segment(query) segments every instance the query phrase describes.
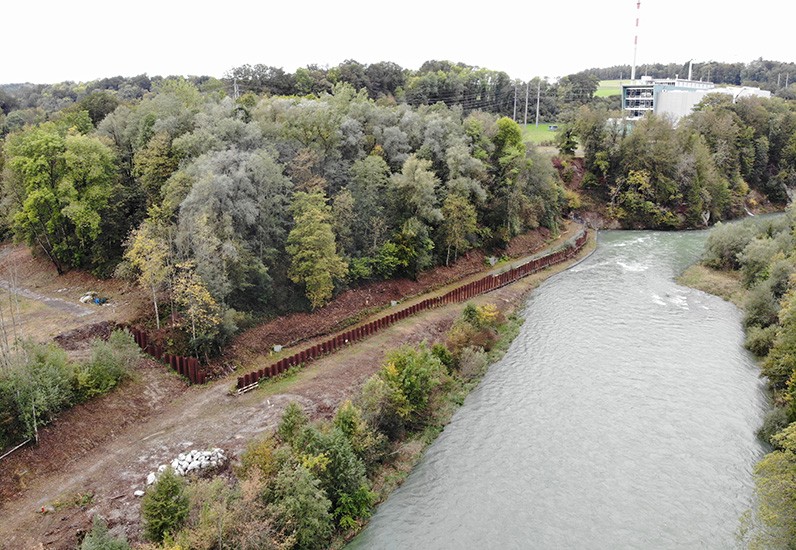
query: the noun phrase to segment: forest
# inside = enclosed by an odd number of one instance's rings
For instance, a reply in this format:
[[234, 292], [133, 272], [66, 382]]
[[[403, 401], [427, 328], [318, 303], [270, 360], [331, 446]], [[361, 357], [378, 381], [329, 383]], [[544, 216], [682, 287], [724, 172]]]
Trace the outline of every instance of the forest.
[[[713, 96], [675, 128], [665, 119], [650, 117], [631, 127], [623, 123], [610, 98], [598, 98], [595, 71], [572, 74], [552, 84], [537, 82], [545, 97], [539, 109], [564, 121], [556, 165], [523, 140], [521, 127], [510, 117], [519, 83], [501, 72], [445, 61], [429, 61], [413, 72], [388, 62], [365, 65], [349, 60], [332, 69], [309, 66], [292, 73], [262, 65], [236, 67], [223, 77], [113, 77], [87, 83], [0, 86], [3, 154], [0, 158], [0, 235], [25, 242], [48, 258], [57, 272], [77, 268], [136, 281], [151, 293], [155, 328], [169, 327], [175, 347], [205, 357], [216, 354], [237, 328], [282, 312], [320, 308], [338, 291], [378, 278], [413, 277], [432, 266], [449, 263], [475, 246], [498, 250], [517, 234], [542, 226], [555, 232], [562, 215], [596, 208], [624, 227], [678, 228], [703, 226], [740, 215], [758, 202], [785, 203], [796, 173], [796, 114], [788, 99], [730, 101], [729, 97]], [[573, 182], [575, 150], [583, 154], [582, 182]], [[754, 72], [751, 63], [744, 75], [772, 75], [782, 64]]]

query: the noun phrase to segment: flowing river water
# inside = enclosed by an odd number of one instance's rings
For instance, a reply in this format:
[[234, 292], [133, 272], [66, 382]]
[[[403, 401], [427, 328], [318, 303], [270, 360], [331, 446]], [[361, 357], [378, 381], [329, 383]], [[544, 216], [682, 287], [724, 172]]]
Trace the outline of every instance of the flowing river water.
[[719, 298], [677, 285], [673, 279], [700, 255], [707, 232], [622, 232], [600, 232], [596, 252], [579, 265], [547, 281], [531, 294], [524, 312], [526, 321], [505, 357], [493, 366], [405, 482], [377, 511], [366, 530], [348, 547], [357, 549], [566, 548], [734, 548], [740, 515], [751, 506], [753, 489], [751, 470], [764, 451], [755, 436], [768, 404], [753, 356], [744, 350], [740, 310]]

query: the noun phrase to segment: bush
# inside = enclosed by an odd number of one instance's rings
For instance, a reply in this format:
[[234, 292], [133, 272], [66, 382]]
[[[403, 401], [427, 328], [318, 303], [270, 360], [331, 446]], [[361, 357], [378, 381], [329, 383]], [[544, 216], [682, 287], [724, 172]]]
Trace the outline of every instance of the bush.
[[779, 304], [773, 295], [770, 286], [770, 281], [765, 281], [749, 291], [744, 308], [745, 312], [744, 321], [745, 328], [756, 326], [764, 328], [777, 323], [778, 320]]
[[24, 427], [24, 433], [18, 437], [32, 437], [38, 426], [45, 424], [54, 418], [57, 413], [75, 403], [74, 380], [75, 380], [74, 367], [68, 360], [65, 352], [52, 344], [41, 345], [27, 342], [24, 346], [26, 353], [26, 360], [13, 368], [8, 375], [16, 398], [20, 422]]
[[743, 222], [741, 223], [728, 225], [717, 223], [711, 231], [705, 246], [703, 261], [707, 266], [717, 269], [739, 269], [741, 265], [738, 256], [755, 237], [756, 233], [755, 225], [751, 222]]
[[217, 548], [220, 540], [228, 540], [236, 522], [234, 506], [236, 495], [232, 488], [221, 477], [210, 480], [200, 479], [186, 487], [186, 496], [189, 503], [189, 507], [185, 527], [174, 538], [177, 547], [195, 550], [209, 550]]
[[403, 347], [388, 354], [386, 365], [380, 370], [380, 375], [388, 385], [392, 387], [394, 393], [403, 404], [401, 411], [402, 416], [407, 420], [409, 424], [422, 425], [427, 415], [429, 400], [434, 389], [442, 383], [446, 371], [439, 359], [432, 354], [425, 343], [416, 348]]
[[93, 519], [93, 526], [91, 531], [85, 536], [79, 550], [129, 550], [131, 547], [125, 538], [120, 539], [112, 536], [108, 533], [108, 527], [106, 522], [99, 515], [95, 515]]
[[137, 363], [141, 357], [139, 348], [128, 331], [115, 330], [111, 334], [107, 342], [100, 339], [95, 339], [92, 344], [92, 355], [88, 362], [76, 368], [76, 386], [75, 390], [79, 400], [83, 401], [108, 392], [122, 380], [129, 376], [129, 372]]
[[354, 452], [362, 461], [368, 473], [373, 471], [378, 464], [384, 460], [387, 450], [387, 440], [384, 434], [376, 431], [365, 421], [362, 411], [347, 400], [338, 410], [334, 419], [334, 426], [346, 436]]
[[176, 475], [171, 468], [167, 468], [145, 494], [142, 503], [142, 514], [144, 521], [144, 531], [146, 538], [154, 542], [161, 542], [167, 534], [175, 534], [184, 525], [189, 513], [189, 503], [185, 489], [186, 483], [184, 479]]
[[293, 444], [296, 437], [309, 422], [309, 418], [298, 403], [292, 402], [287, 405], [277, 430], [277, 433], [281, 441], [288, 444]]
[[395, 388], [389, 386], [385, 380], [377, 374], [367, 380], [363, 387], [358, 401], [363, 413], [363, 417], [370, 426], [391, 440], [395, 440], [401, 437], [405, 429], [404, 417], [405, 397]]
[[447, 347], [443, 344], [439, 343], [435, 343], [432, 348], [431, 352], [446, 368], [450, 372], [454, 364], [454, 359], [452, 354]]
[[783, 430], [789, 424], [788, 415], [788, 411], [786, 407], [775, 407], [766, 413], [763, 424], [756, 434], [763, 441], [773, 446], [777, 446], [771, 438]]
[[757, 326], [752, 326], [748, 328], [744, 345], [750, 351], [760, 358], [766, 356], [774, 344], [777, 331], [777, 325], [771, 325], [764, 328]]
[[363, 486], [367, 486], [367, 481], [364, 464], [354, 452], [345, 434], [340, 429], [335, 428], [327, 432], [309, 426], [301, 433], [299, 449], [303, 456], [318, 457], [323, 457], [323, 466], [318, 468], [316, 474], [331, 503], [332, 509], [336, 511], [343, 495], [354, 495]]
[[488, 365], [488, 357], [486, 353], [482, 348], [467, 347], [462, 350], [459, 358], [458, 365], [459, 376], [465, 380], [471, 380], [476, 378], [483, 374]]
[[240, 459], [241, 463], [236, 472], [240, 478], [248, 478], [255, 474], [264, 480], [273, 477], [279, 469], [276, 457], [276, 443], [273, 437], [267, 435], [267, 437], [249, 442], [245, 451], [241, 454]]
[[308, 470], [301, 465], [295, 466], [286, 464], [277, 475], [271, 488], [266, 495], [270, 505], [269, 510], [273, 517], [274, 525], [287, 542], [286, 546], [304, 550], [320, 549], [326, 546], [333, 532], [332, 516], [330, 512], [331, 504], [318, 479]]

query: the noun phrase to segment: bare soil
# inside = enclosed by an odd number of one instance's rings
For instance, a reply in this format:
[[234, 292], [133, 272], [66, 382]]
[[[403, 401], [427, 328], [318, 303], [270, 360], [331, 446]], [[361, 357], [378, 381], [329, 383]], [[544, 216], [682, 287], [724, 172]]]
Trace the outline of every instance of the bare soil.
[[[254, 356], [268, 353], [274, 345], [291, 346], [310, 338], [337, 331], [362, 319], [365, 315], [374, 313], [394, 301], [400, 302], [416, 295], [434, 290], [486, 270], [486, 254], [478, 250], [469, 252], [450, 266], [441, 266], [422, 274], [415, 280], [405, 278], [374, 282], [342, 293], [321, 309], [311, 312], [294, 313], [257, 326], [242, 333], [230, 344], [220, 362], [240, 363], [249, 360]], [[550, 231], [544, 227], [514, 238], [506, 250], [506, 255], [514, 258], [529, 255], [542, 249], [551, 239]]]
[[[105, 322], [129, 323], [148, 312], [148, 295], [136, 287], [116, 279], [100, 280], [85, 272], [73, 270], [59, 276], [50, 262], [34, 255], [28, 247], [6, 243], [0, 246], [0, 313], [8, 326], [14, 321], [16, 336], [42, 342], [48, 341], [63, 332]], [[105, 305], [81, 304], [79, 299], [91, 290], [108, 299]]]
[[[185, 450], [221, 447], [236, 456], [253, 436], [274, 429], [286, 404], [298, 400], [313, 418], [330, 417], [343, 400], [353, 395], [383, 362], [385, 350], [422, 341], [438, 342], [464, 307], [460, 304], [435, 309], [403, 321], [358, 344], [316, 362], [288, 378], [269, 381], [259, 389], [239, 397], [231, 396], [232, 381], [226, 378], [204, 386], [187, 387], [176, 375], [148, 360], [136, 372], [133, 379], [113, 393], [69, 411], [42, 431], [40, 445], [23, 449], [0, 463], [0, 548], [75, 548], [96, 512], [107, 518], [114, 534], [125, 533], [133, 542], [140, 539], [140, 500], [132, 494], [137, 489], [144, 489], [147, 474]], [[256, 360], [258, 350], [270, 349], [263, 340], [278, 338], [283, 342], [319, 337], [350, 317], [358, 308], [387, 303], [398, 293], [399, 298], [422, 291], [421, 281], [411, 281], [379, 291], [352, 290], [334, 313], [318, 312], [281, 320], [281, 324], [245, 333], [234, 343], [241, 356], [232, 356], [237, 361]], [[507, 312], [522, 304], [527, 293], [548, 277], [569, 265], [562, 264], [473, 300], [494, 303]], [[474, 257], [463, 271], [437, 275], [426, 281], [427, 288], [483, 269], [483, 258]], [[92, 494], [91, 502], [78, 505], [79, 495]], [[531, 239], [526, 249], [542, 246], [543, 236], [536, 245]], [[563, 238], [575, 232], [570, 227]]]

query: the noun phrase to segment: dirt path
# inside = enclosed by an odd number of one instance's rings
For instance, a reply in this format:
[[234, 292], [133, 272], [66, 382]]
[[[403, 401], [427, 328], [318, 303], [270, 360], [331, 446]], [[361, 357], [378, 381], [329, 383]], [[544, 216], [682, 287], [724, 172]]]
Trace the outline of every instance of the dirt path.
[[57, 298], [51, 298], [24, 288], [20, 288], [8, 280], [0, 279], [0, 288], [1, 288], [13, 294], [17, 294], [25, 298], [38, 301], [48, 306], [76, 317], [83, 317], [95, 314], [96, 310], [87, 308], [81, 305], [70, 302]]
[[[168, 389], [167, 384], [178, 379], [169, 372], [146, 373], [133, 394], [147, 400], [147, 392], [155, 392], [146, 413], [128, 423], [119, 418], [119, 426], [108, 433], [91, 435], [92, 445], [58, 437], [71, 424], [65, 414], [62, 427], [57, 424], [52, 427], [51, 451], [63, 457], [56, 467], [35, 466], [34, 454], [45, 452], [41, 447], [29, 449], [14, 462], [0, 461], [0, 479], [14, 473], [13, 467], [35, 469], [25, 477], [26, 485], [11, 496], [8, 492], [0, 505], [0, 548], [74, 548], [94, 513], [99, 513], [108, 519], [115, 532], [125, 531], [132, 540], [138, 533], [140, 500], [132, 495], [135, 490], [144, 488], [147, 474], [185, 450], [218, 446], [237, 454], [253, 436], [275, 427], [285, 406], [292, 400], [299, 401], [313, 417], [330, 417], [340, 402], [359, 389], [366, 379], [379, 368], [386, 351], [404, 344], [439, 340], [465, 305], [456, 304], [429, 311], [396, 324], [359, 344], [315, 362], [288, 381], [275, 380], [242, 397], [231, 397], [232, 379], [221, 380], [203, 387]], [[561, 264], [473, 300], [477, 303], [492, 302], [505, 310], [521, 304], [526, 293], [552, 274], [565, 269], [567, 264]], [[93, 503], [86, 509], [73, 507], [46, 514], [36, 512], [57, 500], [68, 500], [77, 493], [93, 492]], [[114, 415], [109, 404], [103, 415]]]

